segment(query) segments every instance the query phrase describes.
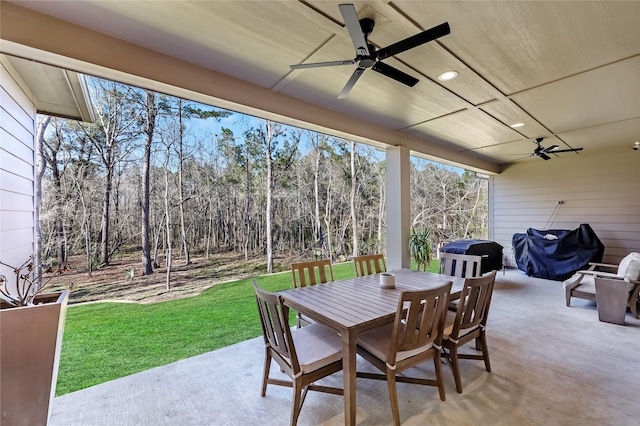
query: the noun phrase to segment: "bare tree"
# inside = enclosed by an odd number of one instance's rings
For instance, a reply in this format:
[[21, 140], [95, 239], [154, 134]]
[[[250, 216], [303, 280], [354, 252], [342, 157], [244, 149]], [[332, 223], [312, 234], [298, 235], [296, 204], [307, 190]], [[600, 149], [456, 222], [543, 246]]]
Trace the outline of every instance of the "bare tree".
[[141, 208], [142, 212], [141, 223], [142, 261], [142, 275], [148, 275], [153, 273], [150, 248], [150, 217], [149, 210], [150, 188], [150, 173], [151, 149], [155, 130], [156, 118], [158, 111], [155, 100], [155, 93], [145, 89], [145, 118], [146, 122], [145, 131], [145, 141], [143, 161], [142, 193]]
[[[383, 156], [378, 149], [310, 132], [305, 132], [267, 121], [252, 127], [250, 121], [242, 138], [235, 138], [231, 129], [209, 130], [205, 121], [190, 129], [193, 122], [219, 113], [198, 105], [123, 86], [98, 80], [92, 84], [99, 119], [95, 124], [82, 126], [83, 132], [74, 132], [75, 123], [60, 124], [59, 149], [53, 132], [48, 131], [42, 148], [49, 153], [48, 142], [56, 153], [57, 174], [49, 165], [44, 172], [41, 223], [42, 254], [59, 256], [60, 240], [66, 256], [86, 252], [89, 271], [104, 258], [105, 244], [107, 248], [107, 259], [122, 247], [151, 253], [145, 262], [158, 269], [164, 250], [167, 264], [167, 286], [171, 288], [173, 253], [184, 252], [187, 258], [201, 252], [207, 255], [220, 251], [243, 253], [245, 258], [265, 255], [269, 272], [278, 269], [277, 259], [315, 255], [321, 246], [323, 256], [340, 259], [384, 249], [386, 193]], [[414, 160], [411, 173], [412, 218], [417, 228], [429, 228], [436, 239], [486, 237], [486, 182], [478, 181], [473, 174]], [[158, 108], [164, 99], [174, 111], [165, 115]], [[153, 97], [157, 108], [147, 111]], [[181, 250], [174, 252], [175, 241], [179, 241]], [[141, 248], [132, 246], [137, 240], [142, 242]]]
[[351, 140], [351, 181], [350, 204], [350, 208], [352, 227], [352, 256], [354, 257], [359, 255], [359, 246], [357, 218], [356, 207], [356, 193], [357, 183], [355, 163], [355, 157], [356, 153], [355, 142]]
[[[44, 138], [46, 130], [51, 120], [51, 116], [39, 116], [40, 120], [37, 125], [35, 153], [36, 161], [36, 170], [34, 186], [34, 193], [35, 203], [34, 207], [35, 219], [35, 263], [38, 269], [35, 274], [36, 277], [41, 277], [42, 265], [42, 240], [40, 222], [40, 213], [42, 201], [42, 181], [46, 168], [46, 160], [43, 155], [44, 145]], [[40, 281], [36, 284], [40, 285]]]
[[109, 264], [110, 251], [109, 247], [110, 225], [110, 211], [115, 169], [120, 161], [123, 161], [130, 152], [131, 148], [124, 147], [124, 143], [132, 141], [137, 132], [136, 126], [139, 118], [139, 113], [133, 106], [131, 99], [133, 92], [131, 87], [112, 82], [93, 79], [93, 93], [91, 97], [100, 132], [96, 134], [88, 134], [99, 153], [104, 169], [104, 191], [99, 241], [100, 245], [100, 262], [105, 265]]
[[55, 199], [54, 209], [55, 209], [54, 219], [55, 237], [56, 255], [58, 264], [62, 264], [66, 263], [66, 254], [64, 228], [64, 199], [62, 179], [63, 170], [60, 168], [64, 166], [62, 159], [58, 156], [63, 156], [68, 152], [63, 146], [65, 135], [63, 128], [66, 126], [66, 122], [62, 120], [56, 120], [55, 123], [54, 135], [47, 140], [43, 139], [41, 155], [51, 170], [51, 179], [53, 187]]

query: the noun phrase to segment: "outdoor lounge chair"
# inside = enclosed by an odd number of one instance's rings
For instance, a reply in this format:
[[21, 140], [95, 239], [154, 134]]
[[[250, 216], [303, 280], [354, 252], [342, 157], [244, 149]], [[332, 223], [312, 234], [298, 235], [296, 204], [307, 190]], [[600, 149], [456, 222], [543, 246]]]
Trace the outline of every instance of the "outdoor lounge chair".
[[[564, 281], [566, 305], [570, 307], [570, 299], [573, 297], [596, 301], [596, 288], [595, 277], [621, 281], [626, 283], [627, 289], [626, 296], [626, 304], [630, 309], [634, 317], [638, 319], [638, 297], [640, 290], [640, 253], [633, 252], [623, 258], [619, 265], [596, 263], [590, 263], [589, 269], [579, 271], [570, 278]], [[601, 271], [607, 269], [614, 272]]]

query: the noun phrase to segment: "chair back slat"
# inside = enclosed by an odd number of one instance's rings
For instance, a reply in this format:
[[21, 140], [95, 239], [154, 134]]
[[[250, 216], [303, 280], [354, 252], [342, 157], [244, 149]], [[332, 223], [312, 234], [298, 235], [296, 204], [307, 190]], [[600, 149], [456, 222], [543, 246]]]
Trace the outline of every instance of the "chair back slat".
[[331, 259], [322, 259], [322, 260], [306, 262], [292, 263], [291, 266], [294, 288], [305, 287], [309, 285], [314, 285], [334, 281]]
[[470, 278], [466, 278], [459, 302], [451, 335], [452, 339], [456, 339], [467, 330], [474, 328], [480, 325], [486, 325], [494, 285], [495, 281], [496, 271], [492, 271], [491, 273], [481, 277]]
[[386, 272], [386, 266], [384, 256], [383, 254], [375, 254], [373, 255], [359, 256], [355, 256], [353, 259], [356, 277], [364, 276], [384, 272]]
[[416, 349], [432, 344], [440, 345], [441, 341], [452, 282], [446, 282], [441, 286], [434, 289], [417, 291], [408, 291], [402, 292], [398, 305], [391, 340], [392, 344], [387, 361], [391, 365], [395, 364], [396, 354], [399, 352]]
[[439, 271], [441, 274], [458, 277], [464, 277], [464, 278], [480, 276], [481, 274], [481, 268], [482, 256], [458, 254], [453, 253], [439, 252]]
[[285, 361], [289, 362], [293, 372], [298, 373], [300, 369], [288, 322], [289, 314], [289, 309], [282, 301], [281, 297], [273, 293], [265, 291], [258, 287], [254, 279], [253, 283], [265, 344], [280, 355]]

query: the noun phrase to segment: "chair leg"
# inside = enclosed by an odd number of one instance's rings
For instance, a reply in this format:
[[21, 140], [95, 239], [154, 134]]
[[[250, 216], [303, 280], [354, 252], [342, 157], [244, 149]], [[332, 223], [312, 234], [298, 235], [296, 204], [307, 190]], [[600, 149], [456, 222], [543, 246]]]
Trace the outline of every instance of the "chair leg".
[[638, 309], [640, 290], [640, 284], [638, 284], [632, 293], [631, 297], [629, 301], [629, 305], [632, 315], [633, 313], [634, 318], [639, 319]]
[[456, 391], [461, 394], [462, 392], [461, 376], [460, 375], [459, 360], [457, 350], [457, 345], [452, 345], [449, 350], [449, 354], [448, 359], [450, 365], [453, 373], [456, 386]]
[[293, 387], [293, 397], [291, 415], [290, 426], [296, 426], [301, 409], [302, 401], [302, 396], [301, 394], [304, 389], [300, 389], [299, 383], [294, 380]]
[[439, 395], [441, 400], [444, 401], [446, 400], [445, 390], [444, 383], [443, 374], [442, 376], [441, 358], [439, 354], [434, 357], [434, 364], [436, 375], [436, 380], [438, 385]]
[[569, 307], [570, 307], [571, 291], [571, 289], [567, 289], [565, 290], [566, 306]]
[[488, 346], [486, 338], [486, 334], [483, 330], [480, 335], [479, 339], [480, 343], [486, 370], [487, 372], [491, 372], [491, 369], [489, 355]]
[[387, 379], [388, 389], [391, 408], [393, 420], [394, 425], [398, 426], [400, 425], [400, 421], [398, 403], [397, 393], [396, 386], [396, 380], [394, 371], [387, 369], [386, 373]]
[[271, 356], [268, 349], [266, 349], [265, 358], [264, 368], [263, 373], [263, 378], [261, 396], [266, 396], [267, 382], [269, 376], [271, 360]]

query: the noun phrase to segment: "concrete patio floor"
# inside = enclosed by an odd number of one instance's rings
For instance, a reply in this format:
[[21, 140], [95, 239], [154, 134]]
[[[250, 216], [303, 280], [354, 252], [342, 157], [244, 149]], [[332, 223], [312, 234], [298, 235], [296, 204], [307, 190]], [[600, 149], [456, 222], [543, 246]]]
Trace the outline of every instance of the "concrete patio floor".
[[[506, 275], [498, 274], [488, 324], [488, 335], [492, 372], [487, 374], [481, 361], [461, 360], [464, 393], [457, 395], [449, 365], [443, 365], [447, 400], [441, 402], [436, 388], [405, 384], [398, 385], [401, 422], [407, 425], [637, 425], [640, 418], [640, 322], [627, 313], [625, 326], [599, 322], [594, 302], [572, 298], [572, 307], [565, 307], [563, 283], [527, 277], [519, 270], [507, 270]], [[259, 396], [264, 354], [262, 338], [258, 338], [55, 398], [50, 426], [85, 425], [284, 425], [290, 422], [291, 388], [268, 386], [266, 398]], [[392, 423], [386, 383], [382, 381], [357, 379], [357, 424], [362, 425], [386, 425]], [[342, 396], [309, 392], [298, 425], [344, 425]], [[409, 374], [433, 376], [433, 364], [429, 362]], [[343, 378], [340, 373], [320, 382], [341, 387]], [[358, 371], [374, 371], [365, 361], [358, 358]], [[272, 366], [273, 374], [279, 374], [276, 366]]]

